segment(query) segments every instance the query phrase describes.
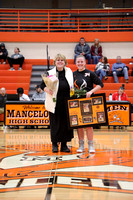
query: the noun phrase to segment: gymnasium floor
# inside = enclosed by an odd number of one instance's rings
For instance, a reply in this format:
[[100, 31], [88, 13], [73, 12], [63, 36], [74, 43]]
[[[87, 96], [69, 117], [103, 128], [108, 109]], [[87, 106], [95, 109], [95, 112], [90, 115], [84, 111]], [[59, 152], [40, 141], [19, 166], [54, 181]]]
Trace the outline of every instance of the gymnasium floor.
[[1, 125], [0, 130], [0, 200], [68, 200], [120, 200], [129, 200], [133, 199], [133, 128], [128, 126], [127, 131], [116, 129], [116, 130], [104, 128], [94, 130], [94, 142], [96, 149], [96, 153], [89, 155], [87, 151], [87, 143], [85, 138], [85, 145], [86, 149], [85, 153], [77, 154], [76, 151], [78, 144], [77, 134], [75, 130], [75, 137], [69, 145], [71, 149], [71, 153], [60, 153], [53, 154], [51, 150], [51, 146], [49, 130], [45, 129], [29, 129], [25, 130], [23, 129], [15, 130], [3, 129]]

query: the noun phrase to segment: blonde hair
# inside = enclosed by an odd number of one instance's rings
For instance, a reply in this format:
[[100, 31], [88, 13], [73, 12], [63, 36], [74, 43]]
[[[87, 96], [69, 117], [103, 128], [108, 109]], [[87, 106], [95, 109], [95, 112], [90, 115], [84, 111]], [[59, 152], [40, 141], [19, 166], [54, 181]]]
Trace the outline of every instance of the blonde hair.
[[97, 38], [95, 38], [94, 43], [95, 46], [95, 41], [98, 41], [98, 48], [100, 46], [99, 41], [99, 39]]
[[65, 67], [67, 65], [67, 61], [65, 56], [62, 54], [57, 54], [55, 57], [54, 61], [54, 65], [55, 65], [56, 60], [59, 58], [63, 60], [64, 60], [65, 64]]

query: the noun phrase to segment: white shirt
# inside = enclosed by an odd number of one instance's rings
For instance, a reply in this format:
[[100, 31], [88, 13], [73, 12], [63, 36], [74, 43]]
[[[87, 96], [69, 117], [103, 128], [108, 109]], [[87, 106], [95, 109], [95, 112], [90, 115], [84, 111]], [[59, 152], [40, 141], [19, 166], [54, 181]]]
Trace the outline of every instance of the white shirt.
[[121, 95], [119, 95], [119, 101], [121, 101]]
[[23, 94], [22, 95], [19, 99], [21, 101], [30, 101], [30, 98], [27, 96], [29, 95]]

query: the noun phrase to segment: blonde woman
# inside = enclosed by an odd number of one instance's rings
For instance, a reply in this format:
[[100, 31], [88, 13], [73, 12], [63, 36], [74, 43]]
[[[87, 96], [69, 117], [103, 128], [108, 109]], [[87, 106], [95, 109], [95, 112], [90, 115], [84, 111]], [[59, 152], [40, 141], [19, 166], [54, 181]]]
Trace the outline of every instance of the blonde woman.
[[95, 39], [94, 43], [95, 44], [91, 46], [91, 53], [93, 61], [93, 64], [97, 64], [99, 62], [99, 58], [100, 60], [102, 56], [102, 47], [99, 43], [99, 39]]
[[[103, 88], [103, 84], [102, 82], [97, 76], [95, 73], [85, 68], [86, 62], [85, 57], [82, 55], [78, 55], [76, 59], [76, 65], [78, 69], [78, 70], [73, 73], [74, 75], [74, 86], [80, 89], [82, 89], [86, 90], [86, 97], [89, 98], [92, 94], [101, 89], [102, 86]], [[88, 141], [88, 145], [89, 153], [95, 153], [95, 149], [93, 145], [93, 128], [91, 127], [87, 127], [86, 130], [86, 134]], [[77, 130], [79, 141], [79, 147], [77, 150], [77, 152], [81, 153], [81, 152], [85, 151], [84, 146], [84, 128], [78, 128]], [[93, 88], [93, 84], [97, 85]]]
[[73, 131], [68, 129], [67, 121], [66, 102], [66, 98], [70, 97], [70, 88], [74, 87], [73, 86], [73, 74], [70, 68], [66, 67], [67, 62], [65, 56], [60, 54], [57, 54], [55, 58], [54, 63], [55, 67], [51, 70], [48, 71], [48, 74], [51, 75], [56, 75], [58, 79], [59, 82], [58, 82], [56, 90], [56, 102], [51, 105], [53, 106], [48, 106], [49, 102], [47, 101], [48, 97], [48, 96], [53, 95], [53, 91], [47, 88], [44, 82], [42, 82], [41, 87], [46, 93], [46, 100], [45, 104], [46, 108], [49, 112], [50, 116], [50, 127], [51, 131], [52, 151], [54, 152], [58, 152], [58, 143], [61, 142], [61, 149], [59, 149], [63, 152], [70, 152], [70, 150], [67, 146], [67, 142], [72, 140], [71, 139], [73, 138]]

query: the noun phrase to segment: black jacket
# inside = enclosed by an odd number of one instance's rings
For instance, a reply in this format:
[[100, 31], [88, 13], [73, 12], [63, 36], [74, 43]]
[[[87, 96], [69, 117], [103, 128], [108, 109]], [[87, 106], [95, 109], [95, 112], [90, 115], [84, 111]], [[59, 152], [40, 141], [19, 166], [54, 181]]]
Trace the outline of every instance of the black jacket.
[[[5, 49], [5, 44], [3, 42], [0, 46], [0, 53], [3, 52], [3, 55], [6, 56], [8, 55], [8, 52], [6, 48]], [[4, 49], [1, 49], [1, 46], [4, 46]]]
[[0, 94], [0, 107], [3, 108], [5, 104], [7, 97], [7, 95], [4, 96]]

